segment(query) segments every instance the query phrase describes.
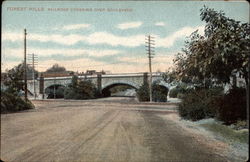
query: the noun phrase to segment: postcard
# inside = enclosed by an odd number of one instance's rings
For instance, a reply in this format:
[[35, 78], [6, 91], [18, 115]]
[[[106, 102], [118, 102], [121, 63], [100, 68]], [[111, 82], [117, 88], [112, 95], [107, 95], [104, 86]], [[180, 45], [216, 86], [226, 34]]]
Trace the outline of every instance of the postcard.
[[248, 160], [249, 134], [249, 66], [249, 2], [241, 0], [233, 1], [27, 1], [3, 1], [2, 6], [1, 86], [1, 153], [0, 157], [2, 161], [84, 161], [88, 162], [101, 161], [127, 162], [168, 161], [244, 161]]

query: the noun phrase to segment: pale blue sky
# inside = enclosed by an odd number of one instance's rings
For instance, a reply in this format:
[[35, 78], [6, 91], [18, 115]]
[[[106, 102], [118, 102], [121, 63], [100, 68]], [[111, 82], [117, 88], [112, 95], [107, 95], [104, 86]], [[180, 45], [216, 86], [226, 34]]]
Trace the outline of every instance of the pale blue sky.
[[[38, 55], [39, 61], [38, 70], [43, 71], [56, 62], [70, 70], [81, 71], [86, 71], [87, 69], [106, 70], [116, 73], [127, 72], [142, 72], [147, 71], [147, 59], [145, 49], [145, 35], [150, 34], [156, 36], [156, 55], [153, 61], [153, 71], [159, 70], [164, 71], [172, 64], [172, 60], [175, 54], [180, 51], [183, 46], [186, 37], [198, 28], [202, 34], [205, 24], [200, 19], [200, 9], [205, 5], [218, 11], [221, 10], [225, 12], [228, 17], [244, 22], [249, 22], [249, 5], [246, 1], [236, 2], [231, 2], [220, 1], [216, 2], [192, 1], [187, 2], [169, 1], [155, 1], [145, 2], [131, 1], [127, 2], [123, 1], [75, 1], [71, 2], [63, 1], [47, 1], [43, 2], [29, 1], [18, 2], [12, 1], [5, 1], [2, 6], [2, 70], [9, 68], [20, 63], [23, 59], [23, 31], [25, 27], [28, 33], [27, 38], [27, 47], [28, 53], [34, 53]], [[131, 11], [126, 12], [106, 11], [111, 8], [116, 9], [128, 9]], [[66, 8], [68, 11], [48, 11], [49, 8]], [[92, 9], [92, 11], [70, 11], [75, 8], [87, 9]], [[24, 7], [24, 11], [19, 11], [13, 10], [13, 7]], [[30, 8], [43, 8], [43, 11], [31, 11]], [[106, 9], [103, 11], [95, 11], [95, 9]]]

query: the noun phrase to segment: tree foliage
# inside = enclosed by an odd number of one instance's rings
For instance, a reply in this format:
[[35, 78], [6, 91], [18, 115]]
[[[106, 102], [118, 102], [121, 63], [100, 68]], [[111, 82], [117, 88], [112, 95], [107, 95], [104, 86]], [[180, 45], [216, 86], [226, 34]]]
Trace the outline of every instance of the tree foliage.
[[[168, 90], [167, 88], [162, 86], [157, 83], [159, 82], [154, 82], [152, 85], [152, 100], [155, 102], [166, 102], [167, 100]], [[136, 94], [139, 101], [149, 101], [150, 99], [149, 90], [149, 86], [147, 82], [145, 82], [138, 90], [137, 88]]]
[[14, 95], [16, 94], [5, 92], [6, 91], [1, 91], [1, 113], [6, 113], [20, 111], [30, 109], [36, 108], [35, 107], [29, 100], [26, 103], [21, 97]]
[[66, 87], [64, 91], [64, 95], [65, 99], [91, 99], [96, 98], [98, 94], [97, 95], [97, 90], [95, 86], [91, 81], [87, 80], [79, 80], [77, 76], [74, 76], [73, 75], [71, 84], [68, 85], [68, 87]]
[[60, 72], [66, 72], [66, 68], [62, 66], [57, 65], [59, 64], [54, 64], [53, 66], [46, 70], [47, 73]]
[[248, 72], [249, 57], [250, 49], [250, 27], [249, 23], [241, 23], [238, 21], [226, 17], [222, 11], [218, 12], [213, 9], [210, 9], [205, 6], [201, 10], [201, 20], [206, 22], [205, 31], [205, 35], [200, 35], [197, 30], [193, 32], [185, 43], [185, 47], [182, 53], [178, 53], [174, 61], [176, 66], [175, 71], [177, 79], [187, 82], [196, 82], [200, 83], [206, 81], [209, 83], [213, 84], [213, 82], [220, 83], [230, 83], [230, 78], [233, 74], [238, 73], [245, 79], [247, 84]]
[[[6, 74], [6, 78], [4, 80], [4, 84], [7, 88], [6, 92], [7, 90], [10, 93], [15, 93], [15, 94], [20, 92], [20, 91], [24, 89], [24, 65], [25, 64], [21, 63], [20, 64], [16, 66], [9, 70], [7, 70]], [[26, 71], [27, 69], [27, 79], [32, 79], [33, 77], [32, 78], [33, 71], [33, 67], [32, 67], [28, 65]], [[38, 71], [35, 70], [35, 78], [39, 77], [38, 76]]]
[[[34, 106], [29, 100], [25, 101], [19, 96], [21, 91], [24, 89], [24, 67], [22, 62], [21, 64], [20, 64], [9, 70], [7, 70], [6, 76], [3, 83], [6, 87], [6, 89], [1, 89], [1, 113], [14, 112], [23, 110], [30, 109], [34, 108]], [[33, 71], [32, 67], [28, 66], [27, 67], [27, 73], [31, 72]]]

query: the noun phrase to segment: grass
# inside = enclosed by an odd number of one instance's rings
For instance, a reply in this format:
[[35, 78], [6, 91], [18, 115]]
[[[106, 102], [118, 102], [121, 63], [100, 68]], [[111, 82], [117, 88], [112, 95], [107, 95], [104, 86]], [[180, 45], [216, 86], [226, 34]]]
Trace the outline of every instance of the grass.
[[248, 143], [248, 139], [249, 133], [248, 131], [238, 131], [231, 128], [227, 126], [219, 124], [220, 123], [204, 123], [206, 124], [201, 124], [201, 126], [202, 126], [209, 130], [213, 132], [217, 135], [221, 135], [223, 137], [227, 140], [243, 143]]

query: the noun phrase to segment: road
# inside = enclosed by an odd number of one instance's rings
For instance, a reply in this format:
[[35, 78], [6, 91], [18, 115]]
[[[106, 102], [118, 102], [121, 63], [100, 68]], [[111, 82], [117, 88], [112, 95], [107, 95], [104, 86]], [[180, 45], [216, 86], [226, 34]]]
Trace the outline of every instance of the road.
[[173, 114], [176, 114], [175, 105], [138, 103], [132, 98], [106, 98], [108, 99], [81, 101], [66, 101], [62, 100], [52, 101], [32, 101], [36, 105], [36, 109], [19, 113], [7, 114], [1, 114], [1, 159], [5, 161], [59, 161], [114, 162], [143, 162], [188, 161], [205, 161], [220, 162], [228, 160], [209, 146], [199, 141], [175, 122], [169, 119], [161, 117]]

